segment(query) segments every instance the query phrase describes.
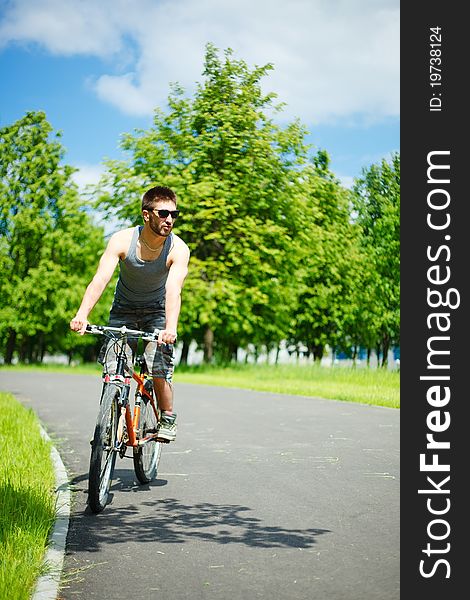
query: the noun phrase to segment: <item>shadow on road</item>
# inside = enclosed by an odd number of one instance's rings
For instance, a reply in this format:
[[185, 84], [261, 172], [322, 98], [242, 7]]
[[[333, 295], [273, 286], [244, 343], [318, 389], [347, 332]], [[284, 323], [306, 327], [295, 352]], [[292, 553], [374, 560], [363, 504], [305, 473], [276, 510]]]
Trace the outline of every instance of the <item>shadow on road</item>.
[[[166, 498], [154, 501], [144, 501], [138, 507], [132, 504], [115, 508], [111, 502], [101, 514], [95, 515], [88, 510], [74, 516], [73, 525], [75, 535], [69, 536], [68, 549], [70, 554], [75, 550], [92, 552], [99, 551], [102, 545], [131, 542], [158, 542], [163, 544], [182, 543], [196, 539], [218, 544], [241, 544], [252, 547], [277, 548], [311, 548], [316, 542], [317, 537], [331, 531], [317, 528], [299, 529], [290, 529], [277, 525], [268, 525], [260, 518], [253, 515], [253, 510], [246, 506], [235, 504], [216, 504], [207, 502], [191, 504], [185, 504], [173, 498]], [[138, 491], [144, 486], [138, 486], [129, 479], [124, 478], [112, 487], [117, 493]], [[155, 480], [151, 486], [166, 485], [166, 480]]]

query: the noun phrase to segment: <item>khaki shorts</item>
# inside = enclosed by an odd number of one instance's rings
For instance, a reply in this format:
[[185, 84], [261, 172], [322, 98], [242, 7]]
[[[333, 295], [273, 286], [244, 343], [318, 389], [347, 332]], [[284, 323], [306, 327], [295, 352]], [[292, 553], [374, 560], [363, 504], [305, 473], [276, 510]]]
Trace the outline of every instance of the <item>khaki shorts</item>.
[[[124, 325], [130, 329], [135, 329], [152, 332], [156, 329], [163, 329], [165, 325], [165, 309], [161, 306], [141, 308], [136, 308], [114, 303], [110, 313], [108, 325], [112, 327], [120, 327]], [[144, 342], [144, 355], [148, 370], [152, 377], [162, 378], [171, 383], [174, 370], [175, 354], [174, 345], [166, 344], [159, 345], [155, 342]], [[113, 340], [109, 340], [103, 344], [98, 361], [104, 365], [107, 373], [112, 373], [116, 371], [117, 363]], [[128, 361], [131, 365], [137, 349], [137, 341], [129, 340], [126, 352]]]

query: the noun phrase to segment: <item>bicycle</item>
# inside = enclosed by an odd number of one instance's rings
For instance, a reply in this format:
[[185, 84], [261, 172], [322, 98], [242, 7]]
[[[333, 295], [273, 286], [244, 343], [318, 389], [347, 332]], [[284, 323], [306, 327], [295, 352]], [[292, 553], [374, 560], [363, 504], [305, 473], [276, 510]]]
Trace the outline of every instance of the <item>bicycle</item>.
[[[93, 436], [89, 469], [89, 480], [88, 503], [93, 513], [99, 513], [106, 507], [117, 456], [126, 457], [127, 448], [132, 448], [132, 455], [136, 477], [141, 484], [147, 484], [156, 477], [163, 443], [168, 443], [158, 438], [160, 411], [156, 402], [152, 380], [143, 356], [136, 359], [136, 363], [140, 365], [140, 373], [136, 373], [126, 354], [128, 338], [157, 342], [159, 330], [151, 333], [122, 327], [113, 327], [97, 325], [88, 325], [86, 332], [105, 336], [113, 341], [112, 345], [108, 345], [108, 350], [113, 347], [116, 357], [117, 364], [115, 373], [108, 373], [105, 366], [103, 373], [103, 386], [100, 401], [100, 405]], [[132, 411], [130, 404], [131, 378], [137, 382]]]

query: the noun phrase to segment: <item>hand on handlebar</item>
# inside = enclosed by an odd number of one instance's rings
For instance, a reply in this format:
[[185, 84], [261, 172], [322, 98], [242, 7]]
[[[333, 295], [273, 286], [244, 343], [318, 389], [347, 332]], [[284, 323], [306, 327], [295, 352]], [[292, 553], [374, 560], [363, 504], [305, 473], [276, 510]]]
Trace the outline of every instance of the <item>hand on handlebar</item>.
[[161, 329], [158, 336], [157, 342], [159, 345], [164, 343], [167, 344], [173, 344], [176, 342], [177, 336], [176, 331], [167, 329]]
[[84, 335], [84, 334], [89, 323], [87, 319], [77, 314], [70, 322], [70, 328], [74, 331], [76, 331], [80, 333], [80, 335]]

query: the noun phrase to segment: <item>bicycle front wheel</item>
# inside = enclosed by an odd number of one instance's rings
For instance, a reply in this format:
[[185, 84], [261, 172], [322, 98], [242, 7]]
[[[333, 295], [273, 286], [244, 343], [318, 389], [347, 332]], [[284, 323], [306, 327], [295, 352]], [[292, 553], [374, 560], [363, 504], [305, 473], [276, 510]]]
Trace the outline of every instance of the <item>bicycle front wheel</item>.
[[118, 401], [120, 390], [118, 386], [108, 382], [104, 386], [92, 444], [89, 472], [88, 504], [93, 512], [98, 513], [105, 508], [108, 497], [116, 460], [117, 434], [119, 414]]
[[[134, 450], [134, 468], [137, 478], [141, 484], [146, 484], [153, 480], [156, 476], [160, 459], [162, 446], [161, 443], [154, 440], [149, 440]], [[158, 422], [152, 406], [150, 402], [143, 399], [141, 407], [139, 427], [139, 436], [140, 440], [144, 440], [149, 433], [155, 433], [157, 430]]]

